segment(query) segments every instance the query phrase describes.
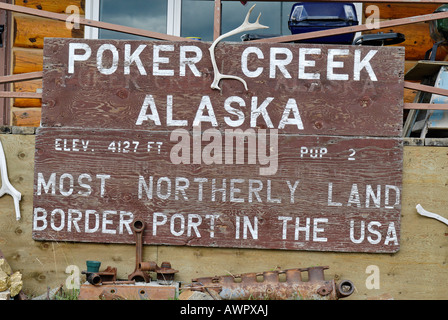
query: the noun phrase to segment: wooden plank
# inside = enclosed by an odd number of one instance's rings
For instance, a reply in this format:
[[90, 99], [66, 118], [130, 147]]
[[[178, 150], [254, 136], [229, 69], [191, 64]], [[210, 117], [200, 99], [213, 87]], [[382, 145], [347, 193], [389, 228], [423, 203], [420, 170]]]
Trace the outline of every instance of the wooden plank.
[[0, 77], [0, 83], [5, 83], [16, 82], [32, 80], [37, 79], [41, 79], [43, 74], [43, 72], [41, 71], [39, 72], [33, 72], [24, 74], [12, 75], [4, 76]]
[[[131, 230], [126, 227], [136, 217], [142, 218], [148, 226], [144, 234], [144, 243], [151, 244], [299, 250], [378, 252], [395, 252], [399, 249], [401, 200], [402, 144], [400, 138], [381, 138], [283, 135], [278, 136], [278, 164], [260, 165], [260, 159], [253, 163], [238, 164], [236, 158], [229, 164], [199, 163], [176, 164], [173, 159], [177, 142], [171, 141], [171, 132], [154, 132], [143, 130], [129, 130], [66, 128], [38, 128], [36, 138], [34, 221], [33, 239], [45, 240], [111, 243], [131, 243], [135, 241]], [[199, 151], [205, 157], [210, 142], [191, 140], [192, 155]], [[249, 156], [259, 152], [252, 143], [253, 134], [244, 145]], [[274, 170], [267, 176], [260, 172], [261, 166]], [[271, 140], [268, 146], [271, 151], [277, 147]], [[365, 237], [360, 235], [364, 224]], [[231, 155], [237, 152], [234, 144]], [[230, 154], [223, 151], [222, 156]]]
[[[41, 93], [42, 89], [42, 80], [30, 80], [32, 81], [28, 81], [18, 82], [14, 83], [14, 91], [17, 92], [26, 92], [35, 93], [40, 91]], [[14, 107], [41, 107], [41, 99], [18, 98], [16, 98], [13, 103]]]
[[448, 104], [439, 104], [421, 103], [404, 103], [403, 109], [412, 109], [431, 110], [448, 110]]
[[38, 72], [42, 72], [43, 68], [43, 50], [39, 49], [13, 49], [13, 73], [16, 74]]
[[[275, 44], [275, 51], [271, 50], [272, 44], [254, 44], [248, 43], [221, 45], [216, 48], [216, 55], [221, 73], [243, 77], [249, 86], [247, 92], [241, 82], [234, 80], [222, 80], [220, 84], [222, 91], [211, 89], [213, 70], [207, 43], [164, 42], [58, 39], [46, 39], [45, 47], [42, 126], [94, 127], [132, 129], [170, 130], [179, 126], [190, 130], [195, 120], [205, 128], [215, 126], [223, 130], [227, 128], [275, 128], [282, 132], [309, 134], [400, 136], [402, 119], [404, 50], [400, 48], [380, 47], [328, 46], [309, 44]], [[125, 74], [124, 46], [130, 46], [133, 53], [138, 47], [142, 50], [138, 56], [141, 66], [137, 67], [135, 61], [129, 67], [129, 74]], [[113, 72], [97, 69], [97, 53], [100, 48], [108, 47], [117, 52], [118, 60], [112, 65], [112, 54], [106, 51], [100, 63]], [[73, 59], [72, 71], [68, 65], [70, 45], [83, 46], [91, 52], [88, 59], [80, 58], [85, 51], [79, 49]], [[369, 69], [363, 67], [359, 74], [359, 80], [355, 78], [355, 49], [360, 58], [368, 60]], [[186, 48], [196, 61], [185, 67], [181, 62], [180, 52]], [[309, 66], [299, 70], [299, 55], [306, 50], [313, 50], [319, 54], [306, 54]], [[248, 54], [247, 72], [241, 66], [241, 58], [247, 49], [254, 50], [265, 58], [260, 58], [254, 53]], [[333, 59], [340, 67], [334, 69], [328, 57], [329, 52], [340, 52]], [[280, 64], [288, 53], [291, 59], [282, 71], [276, 64]], [[166, 63], [154, 63], [154, 52], [162, 57]], [[274, 57], [270, 63], [271, 52], [279, 52]], [[285, 114], [290, 118], [284, 126]], [[262, 117], [263, 105], [267, 113]], [[292, 112], [290, 108], [297, 108], [297, 112]], [[213, 111], [214, 117], [206, 113]]]
[[[144, 218], [150, 228], [145, 234], [145, 243], [190, 246], [359, 252], [396, 252], [399, 247], [402, 150], [401, 129], [402, 116], [404, 52], [402, 48], [277, 44], [222, 44], [215, 50], [219, 72], [213, 67], [208, 43], [58, 39], [46, 39], [44, 50], [43, 105], [42, 127], [36, 135], [34, 225], [34, 238], [38, 240], [125, 243], [134, 241], [129, 225], [135, 216]], [[213, 88], [213, 76], [221, 73], [241, 77], [219, 81], [219, 88]], [[318, 223], [329, 224], [323, 237], [309, 235], [322, 232]], [[228, 141], [226, 136], [237, 132], [239, 144]], [[247, 157], [242, 161], [236, 156], [238, 149]], [[98, 228], [89, 222], [98, 215]], [[301, 230], [310, 237], [301, 242]], [[271, 150], [263, 157], [261, 150]], [[262, 139], [267, 132], [269, 143]], [[362, 230], [372, 233], [370, 238]]]
[[214, 3], [214, 28], [213, 39], [216, 40], [221, 34], [221, 11], [222, 9], [221, 0], [215, 0]]
[[16, 110], [12, 111], [13, 118], [11, 123], [15, 126], [37, 127], [40, 125], [41, 113], [40, 109], [26, 109], [24, 110]]
[[41, 93], [25, 92], [18, 92], [0, 91], [0, 97], [7, 98], [41, 98], [42, 96], [42, 94]]
[[448, 96], [448, 90], [443, 88], [430, 86], [417, 83], [409, 82], [411, 81], [405, 81], [404, 83], [404, 87], [410, 89], [427, 92], [439, 95]]
[[80, 28], [74, 28], [70, 29], [66, 27], [65, 22], [23, 15], [14, 15], [14, 34], [13, 45], [17, 47], [34, 48], [42, 49], [45, 36], [46, 37], [56, 37], [79, 38], [84, 38], [84, 31]]

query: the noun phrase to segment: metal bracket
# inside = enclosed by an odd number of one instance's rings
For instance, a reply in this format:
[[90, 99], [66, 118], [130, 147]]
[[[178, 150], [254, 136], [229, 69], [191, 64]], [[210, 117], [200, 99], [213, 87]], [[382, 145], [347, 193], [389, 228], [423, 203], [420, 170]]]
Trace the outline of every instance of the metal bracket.
[[3, 46], [3, 32], [5, 31], [5, 27], [4, 25], [0, 25], [0, 48], [4, 47]]

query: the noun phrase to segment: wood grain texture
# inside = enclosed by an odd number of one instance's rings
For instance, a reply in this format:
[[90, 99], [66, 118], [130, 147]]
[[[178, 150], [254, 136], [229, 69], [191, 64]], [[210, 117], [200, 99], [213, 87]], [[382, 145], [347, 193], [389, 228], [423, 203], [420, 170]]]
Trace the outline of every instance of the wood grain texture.
[[[160, 53], [171, 62], [161, 64], [160, 69], [171, 70], [175, 76], [153, 76], [153, 46], [167, 44], [162, 42], [89, 41], [92, 53], [88, 61], [75, 62], [74, 74], [68, 74], [67, 65], [69, 43], [79, 43], [83, 40], [47, 39], [45, 48], [43, 105], [42, 126], [55, 126], [119, 128], [137, 128], [156, 130], [172, 129], [167, 124], [167, 95], [173, 96], [173, 119], [187, 119], [189, 128], [204, 96], [210, 99], [220, 130], [227, 127], [223, 120], [230, 115], [224, 108], [225, 100], [233, 95], [242, 98], [246, 106], [239, 108], [244, 115], [246, 122], [239, 127], [243, 129], [248, 128], [252, 102], [255, 96], [259, 105], [268, 98], [275, 97], [269, 105], [268, 112], [274, 127], [278, 126], [288, 100], [292, 97], [297, 103], [303, 123], [301, 134], [319, 134], [400, 136], [403, 95], [403, 50], [399, 48], [377, 47], [359, 47], [364, 58], [370, 50], [378, 50], [371, 62], [378, 81], [373, 81], [363, 69], [360, 82], [353, 80], [354, 47], [303, 45], [304, 48], [318, 48], [322, 54], [306, 58], [315, 60], [315, 67], [308, 68], [306, 72], [321, 71], [320, 80], [304, 80], [298, 78], [298, 58], [300, 46], [293, 44], [257, 44], [265, 58], [257, 59], [255, 54], [249, 55], [249, 69], [254, 70], [260, 67], [265, 71], [257, 78], [245, 78], [240, 67], [242, 50], [255, 44], [231, 44], [218, 47], [216, 51], [220, 72], [244, 77], [247, 81], [249, 90], [245, 91], [243, 85], [235, 80], [221, 80], [222, 91], [210, 89], [213, 73], [207, 44], [200, 42], [195, 45], [202, 51], [202, 60], [195, 65], [202, 76], [196, 77], [187, 66], [185, 77], [180, 76], [179, 54], [180, 46], [190, 46], [192, 43], [172, 42], [173, 51]], [[112, 75], [101, 74], [97, 69], [96, 53], [102, 44], [111, 44], [117, 48], [119, 57], [117, 69]], [[269, 78], [270, 46], [290, 50], [293, 57], [287, 68], [291, 78], [286, 78], [276, 68], [276, 78]], [[331, 49], [349, 50], [347, 55], [337, 57], [346, 66], [337, 72], [349, 75], [348, 81], [333, 81], [327, 79], [327, 52]], [[133, 62], [130, 67], [130, 75], [124, 75], [123, 49], [126, 43], [132, 44], [132, 52], [140, 45], [146, 47], [139, 56], [146, 69], [146, 75], [142, 75]], [[152, 95], [160, 117], [160, 126], [150, 120], [137, 127], [136, 122], [146, 95]], [[102, 63], [109, 68], [111, 64], [111, 53], [107, 52]], [[279, 132], [299, 133], [296, 127], [289, 125]], [[266, 129], [267, 123], [259, 116], [255, 126]], [[281, 54], [276, 59], [286, 59]]]
[[41, 113], [40, 109], [32, 108], [28, 109], [25, 109], [13, 110], [12, 113], [13, 116], [12, 123], [15, 126], [20, 126], [39, 127], [41, 118]]
[[71, 5], [78, 6], [80, 14], [84, 14], [84, 0], [66, 0], [62, 1], [58, 0], [18, 0], [13, 4], [17, 5], [35, 9], [59, 13], [66, 13], [66, 8]]
[[379, 15], [380, 19], [393, 19], [404, 18], [408, 17], [428, 14], [432, 13], [443, 4], [434, 4], [400, 3], [363, 3], [364, 12], [365, 16], [369, 16], [373, 12], [366, 12], [366, 10], [370, 5], [377, 6], [379, 11]]
[[15, 48], [13, 51], [13, 73], [16, 74], [27, 73], [32, 72], [43, 71], [43, 50], [39, 49], [27, 49]]
[[[399, 249], [400, 200], [402, 159], [400, 134], [403, 79], [403, 50], [399, 48], [356, 47], [284, 44], [221, 44], [216, 51], [220, 73], [245, 77], [249, 90], [245, 91], [242, 83], [234, 80], [221, 80], [221, 90], [212, 90], [213, 71], [207, 43], [83, 40], [51, 38], [45, 41], [44, 60], [42, 127], [36, 137], [36, 156], [35, 239], [50, 240], [127, 243], [134, 239], [128, 225], [133, 217], [141, 217], [153, 228], [152, 236], [145, 235], [146, 243], [174, 245], [303, 250], [385, 252], [395, 252]], [[210, 165], [198, 160], [189, 146], [180, 152], [190, 155], [181, 165], [171, 158], [179, 140], [170, 136], [174, 129], [181, 128], [194, 147], [202, 145], [194, 137], [197, 124], [205, 131], [214, 128], [220, 139], [227, 129], [250, 130], [278, 129], [281, 134], [278, 144], [278, 167], [271, 176], [263, 176], [260, 170], [262, 162], [229, 164], [220, 162]], [[86, 193], [70, 184], [68, 194], [65, 189], [66, 179], [92, 179], [96, 178], [95, 193]], [[104, 215], [102, 228], [92, 233], [87, 204]], [[85, 231], [73, 232], [68, 210], [84, 221]], [[328, 225], [328, 234], [322, 239], [310, 233], [322, 230], [316, 224], [323, 221]], [[105, 192], [103, 179], [98, 193], [98, 180], [107, 176], [110, 191]], [[372, 230], [372, 223], [378, 238], [374, 241], [364, 233]], [[298, 237], [304, 223], [307, 237], [302, 243]], [[300, 183], [300, 200], [294, 201], [294, 191]], [[242, 72], [244, 63], [250, 71], [259, 70], [257, 75]], [[253, 147], [258, 143], [247, 138], [246, 148]], [[355, 240], [356, 224], [359, 228], [360, 240]], [[161, 147], [160, 154], [154, 154], [157, 143]], [[107, 230], [108, 221], [114, 225], [115, 230]], [[121, 149], [127, 143], [128, 149], [116, 151], [118, 142]], [[147, 190], [157, 188], [157, 196]], [[295, 121], [287, 125], [292, 113]], [[337, 67], [340, 75], [331, 75]], [[203, 138], [202, 147], [210, 147]], [[252, 54], [244, 55], [247, 49], [253, 50]], [[74, 172], [64, 172], [68, 165]], [[56, 196], [58, 184], [61, 197]]]
[[[30, 80], [32, 81], [15, 82], [13, 85], [15, 93], [16, 92], [32, 92], [36, 93], [39, 89], [42, 90], [42, 80]], [[28, 108], [31, 107], [41, 107], [41, 99], [30, 99], [16, 98], [13, 103], [14, 107]]]
[[[36, 230], [33, 234], [34, 239], [46, 240], [99, 242], [108, 243], [133, 243], [132, 231], [120, 230], [120, 213], [127, 220], [137, 217], [145, 220], [148, 226], [144, 236], [145, 243], [149, 244], [303, 250], [385, 252], [395, 252], [399, 249], [400, 201], [402, 156], [400, 139], [376, 139], [349, 137], [280, 135], [278, 145], [278, 170], [272, 175], [264, 176], [259, 173], [260, 164], [238, 164], [235, 159], [231, 164], [173, 164], [170, 155], [177, 141], [171, 143], [168, 132], [157, 133], [133, 130], [90, 129], [39, 128], [36, 138], [35, 197], [34, 201]], [[94, 225], [85, 212], [97, 209], [98, 220], [107, 210], [115, 211], [105, 220], [110, 219], [110, 230], [101, 228], [91, 233], [87, 232]], [[366, 226], [373, 221], [380, 234], [378, 239], [369, 242], [366, 236], [360, 236], [363, 222]], [[67, 214], [69, 209], [76, 209], [81, 229], [73, 231]], [[256, 232], [243, 237], [243, 219], [250, 219]], [[294, 236], [296, 217], [300, 220], [300, 227], [308, 226], [308, 235]], [[312, 235], [315, 221], [321, 221], [321, 238]], [[201, 221], [193, 233], [186, 221], [192, 218]], [[117, 140], [124, 146], [126, 141], [132, 142], [126, 152], [116, 150]], [[160, 152], [155, 148], [148, 150], [149, 141], [163, 143]], [[394, 227], [395, 239], [386, 241], [391, 223]], [[109, 176], [103, 189], [98, 175]], [[352, 238], [364, 240], [358, 243], [350, 237], [351, 223], [355, 223]], [[79, 179], [90, 181], [90, 191], [86, 193], [85, 185]], [[157, 219], [170, 221], [157, 226]], [[375, 205], [368, 190], [374, 190]], [[209, 215], [219, 215], [212, 224]], [[283, 222], [286, 218], [291, 220], [287, 227]], [[48, 188], [51, 178], [55, 184]], [[305, 154], [303, 148], [311, 150]], [[314, 156], [310, 151], [315, 148]]]
[[79, 38], [83, 37], [83, 28], [74, 28], [70, 29], [66, 27], [66, 23], [62, 21], [58, 21], [36, 17], [34, 17], [23, 15], [14, 15], [14, 41], [13, 45], [16, 47], [35, 48], [43, 49], [44, 37], [56, 37]]

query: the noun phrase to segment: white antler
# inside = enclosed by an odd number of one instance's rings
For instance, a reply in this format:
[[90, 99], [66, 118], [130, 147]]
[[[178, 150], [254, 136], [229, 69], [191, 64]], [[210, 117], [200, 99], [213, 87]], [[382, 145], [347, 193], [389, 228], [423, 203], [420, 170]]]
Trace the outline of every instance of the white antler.
[[244, 84], [246, 90], [248, 90], [246, 82], [241, 78], [237, 76], [228, 75], [224, 75], [220, 73], [217, 66], [215, 57], [214, 50], [218, 42], [227, 37], [246, 31], [269, 28], [268, 26], [260, 25], [259, 21], [261, 13], [259, 15], [255, 23], [249, 23], [249, 17], [251, 13], [255, 6], [254, 4], [249, 10], [247, 14], [243, 23], [239, 27], [220, 36], [214, 41], [209, 49], [211, 57], [214, 73], [214, 79], [212, 83], [211, 88], [221, 90], [219, 86], [220, 80], [225, 79], [234, 79], [238, 80]]
[[2, 185], [0, 189], [0, 196], [1, 198], [4, 194], [8, 194], [13, 197], [16, 216], [16, 220], [20, 220], [21, 215], [20, 214], [19, 202], [21, 199], [21, 193], [14, 188], [10, 182], [8, 178], [8, 176], [5, 156], [3, 148], [1, 141], [0, 142], [0, 169]]
[[428, 217], [433, 218], [442, 222], [448, 225], [448, 219], [445, 218], [439, 215], [428, 211], [424, 209], [423, 208], [419, 203], [416, 207], [417, 211], [420, 215]]

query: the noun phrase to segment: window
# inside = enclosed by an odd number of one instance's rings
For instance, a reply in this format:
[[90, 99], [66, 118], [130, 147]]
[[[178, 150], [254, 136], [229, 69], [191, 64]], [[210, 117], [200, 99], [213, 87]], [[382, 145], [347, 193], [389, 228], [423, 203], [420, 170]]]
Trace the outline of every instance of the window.
[[[250, 7], [254, 4], [257, 4], [251, 15], [250, 21], [254, 22], [256, 18], [261, 13], [260, 23], [269, 27], [269, 29], [254, 30], [252, 34], [257, 34], [277, 36], [290, 34], [287, 23], [291, 8], [294, 2], [266, 2], [248, 1], [245, 6], [239, 1], [222, 1], [221, 34], [226, 33], [241, 25]], [[214, 1], [186, 0], [182, 0], [181, 32], [180, 36], [185, 37], [192, 36], [199, 37], [204, 41], [213, 41], [213, 23]], [[241, 33], [225, 39], [225, 41], [241, 41]]]
[[[86, 18], [173, 35], [185, 37], [198, 37], [204, 41], [213, 41], [214, 9], [214, 0], [128, 0], [124, 1], [108, 0], [86, 0]], [[269, 29], [262, 29], [253, 31], [254, 34], [274, 35], [275, 36], [291, 34], [288, 28], [287, 23], [290, 11], [294, 2], [287, 2], [249, 1], [244, 5], [239, 1], [222, 1], [222, 20], [221, 32], [225, 33], [239, 26], [243, 21], [250, 7], [254, 4], [257, 4], [251, 15], [251, 21], [255, 21], [258, 14], [262, 14], [260, 22], [265, 25], [269, 26]], [[86, 38], [115, 39], [148, 39], [140, 37], [107, 30], [95, 30], [95, 28], [86, 27]], [[241, 41], [242, 33], [226, 39], [226, 41]]]
[[[120, 1], [112, 0], [101, 0], [99, 6], [99, 17], [101, 21], [147, 30], [167, 34], [167, 0], [153, 0], [149, 1], [133, 0]], [[113, 31], [101, 29], [99, 32], [99, 38], [104, 39], [139, 39], [140, 37]]]

